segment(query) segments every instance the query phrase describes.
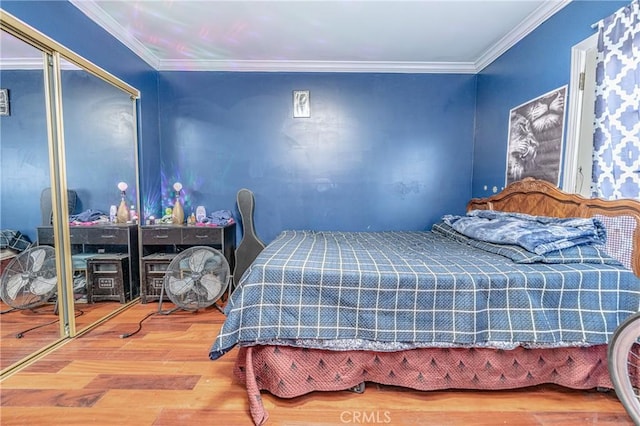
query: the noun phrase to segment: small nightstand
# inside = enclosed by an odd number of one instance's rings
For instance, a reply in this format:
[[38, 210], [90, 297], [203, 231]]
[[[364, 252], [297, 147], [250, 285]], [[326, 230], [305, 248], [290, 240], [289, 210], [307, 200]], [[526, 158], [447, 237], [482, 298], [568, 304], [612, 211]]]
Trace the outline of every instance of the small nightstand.
[[87, 301], [90, 303], [101, 300], [114, 300], [119, 301], [124, 304], [131, 296], [129, 289], [125, 284], [129, 282], [130, 273], [128, 260], [129, 256], [126, 254], [108, 253], [110, 254], [98, 254], [87, 259]]
[[162, 252], [149, 255], [143, 257], [142, 260], [143, 282], [141, 288], [141, 303], [146, 303], [151, 300], [159, 300], [162, 293], [162, 289], [164, 284], [164, 275], [169, 265], [176, 255], [175, 253], [166, 253]]

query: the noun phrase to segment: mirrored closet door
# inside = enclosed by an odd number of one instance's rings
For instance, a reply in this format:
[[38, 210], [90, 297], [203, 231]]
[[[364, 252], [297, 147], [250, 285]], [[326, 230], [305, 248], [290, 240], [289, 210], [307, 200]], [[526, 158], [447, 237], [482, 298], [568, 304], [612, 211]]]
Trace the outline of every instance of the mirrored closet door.
[[0, 375], [5, 376], [63, 340], [88, 330], [136, 301], [139, 293], [138, 227], [134, 216], [139, 209], [137, 153], [137, 106], [138, 91], [8, 14], [0, 10], [1, 41], [0, 58], [0, 223], [2, 230], [2, 270], [0, 277], [0, 292], [2, 296]]
[[67, 187], [76, 200], [70, 215], [70, 240], [72, 253], [74, 284], [73, 295], [76, 330], [80, 331], [139, 296], [139, 270], [137, 213], [139, 209], [137, 183], [136, 101], [132, 95], [90, 72], [68, 59], [62, 58], [60, 62], [61, 73], [62, 113], [64, 120], [64, 139]]
[[45, 68], [51, 55], [5, 31], [0, 31], [0, 38], [0, 155], [0, 212], [2, 271], [0, 277], [1, 313], [0, 320], [0, 366], [2, 370], [63, 337], [65, 325], [59, 321], [60, 301], [57, 285], [58, 272], [55, 260], [57, 251], [50, 247], [37, 248], [37, 227], [45, 223], [51, 227], [53, 207], [51, 195], [45, 196], [44, 191], [52, 187], [52, 175], [47, 117], [47, 89]]

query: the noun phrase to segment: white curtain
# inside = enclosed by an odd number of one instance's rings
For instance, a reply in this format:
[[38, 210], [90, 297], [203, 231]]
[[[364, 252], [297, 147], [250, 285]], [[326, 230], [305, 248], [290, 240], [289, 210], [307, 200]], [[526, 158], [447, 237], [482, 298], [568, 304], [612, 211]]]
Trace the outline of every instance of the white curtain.
[[593, 174], [592, 190], [593, 196], [608, 199], [631, 198], [640, 199], [640, 0], [636, 0], [598, 23], [598, 46], [596, 76], [596, 89]]

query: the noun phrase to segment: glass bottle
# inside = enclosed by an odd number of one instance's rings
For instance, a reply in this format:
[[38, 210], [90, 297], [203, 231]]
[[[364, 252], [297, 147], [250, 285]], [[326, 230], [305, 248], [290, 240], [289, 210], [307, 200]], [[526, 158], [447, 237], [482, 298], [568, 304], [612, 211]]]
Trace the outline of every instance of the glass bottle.
[[121, 200], [117, 210], [116, 217], [116, 223], [127, 223], [129, 220], [129, 210], [126, 203], [125, 199], [126, 195], [126, 190], [128, 186], [126, 182], [118, 182], [118, 188], [121, 192]]
[[183, 224], [184, 222], [184, 211], [182, 205], [180, 201], [179, 196], [176, 196], [175, 202], [172, 211], [172, 223], [175, 224]]
[[116, 223], [127, 223], [129, 219], [129, 210], [125, 201], [124, 196], [122, 196], [122, 198], [117, 210], [116, 219]]

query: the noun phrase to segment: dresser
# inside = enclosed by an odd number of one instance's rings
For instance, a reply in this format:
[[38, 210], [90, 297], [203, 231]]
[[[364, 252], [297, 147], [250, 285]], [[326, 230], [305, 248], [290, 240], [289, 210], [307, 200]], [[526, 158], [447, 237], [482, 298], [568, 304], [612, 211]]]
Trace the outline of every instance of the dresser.
[[142, 270], [141, 302], [145, 303], [151, 300], [157, 300], [161, 292], [164, 272], [177, 253], [193, 246], [208, 246], [220, 250], [225, 257], [229, 265], [230, 271], [233, 271], [235, 264], [236, 229], [234, 224], [222, 227], [192, 225], [151, 225], [141, 226]]
[[[140, 258], [139, 253], [138, 226], [133, 224], [107, 224], [103, 225], [70, 225], [70, 241], [73, 258], [81, 258], [90, 270], [87, 274], [87, 286], [94, 286], [87, 294], [95, 296], [95, 300], [118, 300], [124, 303], [135, 298], [140, 294], [139, 271]], [[54, 246], [53, 228], [49, 226], [42, 226], [37, 228], [37, 234], [38, 244]], [[109, 283], [113, 283], [113, 288], [107, 288]], [[95, 277], [95, 282], [89, 281]], [[117, 278], [111, 279], [111, 275]]]

